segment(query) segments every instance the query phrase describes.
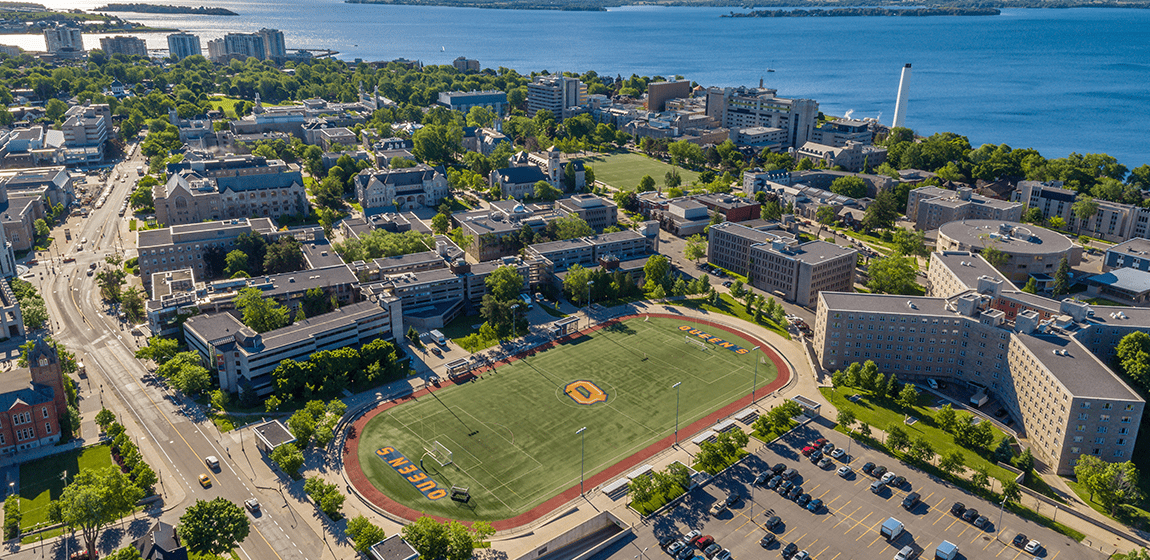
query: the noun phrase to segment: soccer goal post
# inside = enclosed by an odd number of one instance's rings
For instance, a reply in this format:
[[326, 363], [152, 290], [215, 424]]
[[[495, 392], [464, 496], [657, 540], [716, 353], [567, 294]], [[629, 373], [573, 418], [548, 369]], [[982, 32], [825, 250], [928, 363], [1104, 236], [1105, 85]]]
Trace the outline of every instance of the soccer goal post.
[[452, 451], [438, 441], [436, 439], [429, 448], [425, 448], [428, 454], [442, 467], [450, 464], [453, 462]]
[[705, 342], [695, 339], [688, 335], [684, 336], [685, 343], [694, 345], [700, 348], [699, 349], [704, 351], [707, 350], [707, 346]]

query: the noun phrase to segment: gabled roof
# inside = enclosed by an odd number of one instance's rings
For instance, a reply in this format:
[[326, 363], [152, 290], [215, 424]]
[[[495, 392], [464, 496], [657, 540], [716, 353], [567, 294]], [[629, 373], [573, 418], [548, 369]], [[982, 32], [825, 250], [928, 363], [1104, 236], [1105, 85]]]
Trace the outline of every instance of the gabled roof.
[[532, 166], [522, 166], [520, 167], [513, 167], [496, 170], [496, 172], [501, 178], [503, 182], [516, 184], [533, 183], [540, 181], [546, 181], [547, 177], [538, 167]]

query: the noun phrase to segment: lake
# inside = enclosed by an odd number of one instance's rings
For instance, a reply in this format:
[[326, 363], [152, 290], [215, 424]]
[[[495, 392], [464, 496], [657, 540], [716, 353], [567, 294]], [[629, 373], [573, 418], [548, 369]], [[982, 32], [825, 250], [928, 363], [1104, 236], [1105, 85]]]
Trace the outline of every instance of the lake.
[[[341, 59], [386, 60], [403, 57], [431, 64], [449, 64], [457, 55], [478, 59], [483, 67], [582, 72], [593, 69], [601, 74], [684, 76], [705, 86], [757, 85], [760, 78], [783, 97], [813, 98], [827, 114], [876, 117], [889, 125], [893, 112], [900, 71], [905, 62], [914, 64], [906, 123], [921, 134], [948, 130], [968, 136], [974, 145], [990, 142], [1037, 149], [1050, 158], [1071, 153], [1109, 153], [1130, 167], [1150, 163], [1150, 154], [1145, 145], [1150, 106], [1150, 10], [1104, 9], [1006, 9], [1001, 16], [929, 17], [721, 18], [729, 9], [625, 7], [602, 12], [526, 11], [348, 4], [336, 0], [164, 1], [155, 3], [221, 6], [241, 13], [236, 17], [120, 13], [122, 17], [156, 26], [174, 27], [199, 35], [206, 54], [206, 40], [231, 32], [271, 27], [283, 30], [288, 48], [335, 49]], [[43, 49], [42, 36], [0, 36], [0, 43]], [[53, 8], [93, 8], [105, 2], [68, 0], [46, 3]], [[146, 35], [150, 48], [167, 48], [163, 34]], [[98, 36], [85, 37], [88, 48], [98, 47]]]

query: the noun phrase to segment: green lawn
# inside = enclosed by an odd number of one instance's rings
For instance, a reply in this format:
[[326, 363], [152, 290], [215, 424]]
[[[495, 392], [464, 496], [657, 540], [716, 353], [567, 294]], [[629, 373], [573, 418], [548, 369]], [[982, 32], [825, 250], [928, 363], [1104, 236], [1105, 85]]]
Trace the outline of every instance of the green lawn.
[[644, 175], [650, 175], [655, 181], [658, 186], [663, 186], [665, 174], [672, 169], [678, 169], [683, 185], [688, 185], [695, 181], [700, 175], [696, 172], [676, 167], [644, 155], [626, 152], [621, 152], [602, 156], [583, 158], [584, 164], [592, 166], [596, 179], [618, 189], [631, 191], [635, 190]]
[[[478, 332], [479, 326], [484, 323], [484, 319], [479, 315], [471, 315], [469, 316], [459, 316], [444, 327], [439, 329], [446, 337], [462, 348], [460, 340], [469, 335]], [[479, 352], [498, 343], [498, 340], [488, 340], [484, 339], [478, 348], [474, 349], [474, 352]]]
[[[237, 118], [234, 109], [234, 104], [238, 101], [246, 101], [239, 98], [220, 96], [214, 96], [207, 98], [214, 109], [222, 111], [226, 116], [233, 119]], [[295, 102], [291, 101], [287, 101], [279, 103], [272, 103], [265, 100], [261, 102], [265, 106], [278, 106], [294, 104]]]
[[33, 527], [38, 523], [48, 523], [48, 504], [60, 496], [65, 482], [60, 478], [66, 471], [69, 479], [81, 470], [98, 469], [114, 465], [109, 445], [97, 445], [56, 455], [20, 465], [20, 498], [22, 513], [22, 527], [26, 530]]
[[[848, 401], [849, 397], [861, 392], [852, 388], [820, 388], [821, 392], [838, 411], [848, 407], [855, 412], [858, 424], [864, 422], [877, 429], [886, 430], [893, 425], [899, 425], [906, 431], [912, 441], [921, 436], [928, 440], [938, 455], [942, 456], [956, 450], [960, 451], [965, 457], [965, 464], [968, 469], [986, 468], [989, 475], [1002, 481], [1013, 480], [1016, 475], [1000, 467], [973, 451], [957, 444], [952, 435], [935, 426], [934, 421], [934, 406], [940, 406], [928, 392], [920, 395], [922, 403], [914, 408], [911, 415], [920, 420], [911, 425], [904, 424], [904, 411], [892, 403], [878, 402], [865, 393], [855, 402]], [[995, 427], [992, 447], [996, 446], [1005, 434]]]
[[[714, 307], [701, 298], [675, 302], [675, 305], [696, 309], [700, 309], [715, 313], [720, 313], [738, 318], [756, 325], [753, 312], [749, 314], [745, 312], [745, 303], [738, 301], [728, 294], [723, 293]], [[762, 321], [757, 324], [789, 340], [792, 338], [785, 328], [764, 317]]]
[[1129, 304], [1113, 301], [1105, 298], [1100, 297], [1088, 298], [1082, 300], [1088, 304], [1095, 305], [1104, 306], [1127, 307], [1131, 307], [1131, 305]]
[[[500, 363], [495, 373], [487, 373], [481, 380], [447, 388], [379, 414], [365, 425], [358, 458], [368, 478], [391, 499], [429, 514], [468, 521], [505, 519], [526, 511], [580, 482], [580, 440], [574, 432], [585, 425], [586, 473], [588, 478], [675, 432], [676, 392], [670, 386], [681, 381], [680, 426], [685, 426], [748, 393], [755, 358], [705, 343], [707, 351], [685, 341], [680, 325], [691, 325], [687, 319], [651, 318], [649, 322], [636, 318], [595, 332], [511, 364]], [[469, 486], [471, 502], [464, 505], [446, 498], [430, 501], [374, 453], [390, 445], [416, 464], [435, 440], [452, 450], [454, 463], [442, 468], [429, 456], [422, 461], [424, 470], [442, 487]], [[578, 379], [593, 382], [607, 394], [607, 401], [580, 405], [564, 389]], [[760, 387], [773, 382], [779, 374], [770, 362], [757, 368]], [[718, 330], [716, 335], [745, 348], [753, 346], [749, 340]]]

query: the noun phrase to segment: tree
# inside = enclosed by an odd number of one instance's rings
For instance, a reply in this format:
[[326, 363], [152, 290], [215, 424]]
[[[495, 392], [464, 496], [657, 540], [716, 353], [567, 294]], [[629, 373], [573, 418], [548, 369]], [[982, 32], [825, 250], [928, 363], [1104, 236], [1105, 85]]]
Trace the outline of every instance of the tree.
[[413, 133], [412, 137], [413, 145], [413, 154], [422, 161], [426, 162], [446, 164], [450, 162], [456, 153], [462, 151], [462, 128], [457, 125], [427, 125]]
[[274, 330], [290, 324], [289, 310], [273, 300], [264, 298], [262, 291], [256, 288], [242, 288], [235, 299], [235, 305], [242, 313], [242, 319], [243, 323], [257, 332], [262, 333]]
[[386, 536], [385, 531], [379, 527], [370, 522], [366, 517], [360, 515], [349, 520], [345, 532], [353, 540], [353, 548], [357, 553], [365, 554], [371, 546], [383, 540]]
[[307, 262], [304, 256], [301, 244], [294, 237], [289, 236], [278, 239], [275, 243], [268, 244], [258, 274], [277, 274], [291, 272], [307, 268]]
[[934, 458], [935, 454], [933, 446], [924, 438], [920, 436], [914, 440], [907, 452], [908, 457], [923, 463], [928, 463]]
[[1116, 352], [1116, 360], [1122, 372], [1143, 388], [1150, 386], [1150, 335], [1142, 331], [1137, 331], [1124, 336], [1115, 348]]
[[157, 375], [165, 379], [176, 389], [188, 395], [197, 395], [210, 387], [212, 382], [208, 371], [200, 363], [200, 356], [195, 350], [178, 353], [156, 368]]
[[767, 422], [773, 430], [780, 433], [789, 428], [792, 420], [796, 416], [802, 413], [802, 410], [797, 403], [787, 400], [772, 408], [767, 414]]
[[987, 262], [996, 268], [1002, 270], [1008, 263], [1010, 259], [1010, 255], [1002, 251], [994, 244], [990, 244], [982, 250], [980, 254]]
[[20, 301], [23, 322], [27, 330], [32, 331], [40, 329], [48, 322], [49, 318], [48, 312], [44, 300], [39, 298], [30, 298]]
[[286, 425], [289, 430], [296, 439], [296, 444], [305, 449], [309, 445], [316, 428], [316, 421], [313, 415], [304, 410], [298, 410], [287, 420]]
[[1063, 295], [1068, 294], [1070, 290], [1070, 267], [1067, 258], [1063, 257], [1055, 274], [1052, 290], [1053, 296], [1057, 297]]
[[1073, 214], [1078, 223], [1077, 228], [1078, 233], [1081, 233], [1083, 225], [1099, 211], [1099, 203], [1093, 198], [1089, 196], [1080, 195], [1074, 203], [1071, 208]]
[[655, 182], [654, 178], [649, 175], [644, 175], [641, 179], [636, 189], [639, 193], [651, 191], [655, 190]]
[[887, 189], [879, 192], [872, 203], [866, 209], [862, 223], [863, 227], [869, 230], [873, 230], [893, 227], [896, 220], [902, 212], [901, 208], [905, 207], [905, 199], [900, 202], [899, 195], [895, 193], [893, 189]]
[[654, 484], [651, 477], [641, 476], [633, 479], [628, 483], [628, 492], [635, 503], [647, 503], [655, 494]]
[[576, 188], [577, 182], [577, 171], [576, 173], [574, 162], [569, 161], [564, 168], [563, 177], [563, 183], [566, 191], [571, 192]]
[[888, 257], [872, 261], [868, 267], [869, 279], [867, 287], [874, 292], [893, 294], [912, 295], [920, 293], [920, 289], [915, 281], [916, 270], [912, 260], [908, 257], [900, 255], [893, 255]]
[[274, 449], [270, 456], [271, 460], [286, 474], [294, 478], [298, 473], [304, 462], [304, 456], [297, 446], [293, 444], [285, 444], [279, 446]]
[[909, 436], [901, 426], [894, 424], [887, 431], [887, 436], [885, 442], [888, 447], [897, 451], [902, 451], [907, 449], [911, 446], [911, 442]]
[[1028, 475], [1033, 470], [1034, 464], [1034, 458], [1029, 447], [1023, 449], [1022, 453], [1012, 461], [1014, 465]]
[[233, 278], [237, 274], [242, 273], [250, 277], [251, 275], [251, 268], [249, 256], [243, 251], [237, 249], [229, 252], [225, 258], [225, 265], [224, 274], [229, 278]]
[[501, 266], [489, 275], [484, 281], [489, 295], [502, 302], [506, 302], [518, 299], [518, 295], [522, 290], [524, 286], [524, 281], [521, 275], [517, 272], [515, 268], [508, 266]]
[[989, 476], [987, 468], [984, 465], [974, 470], [974, 472], [971, 477], [971, 484], [977, 489], [986, 489], [989, 485]]
[[948, 403], [941, 408], [935, 415], [935, 421], [938, 427], [949, 433], [953, 433], [958, 422], [956, 413], [950, 404]]
[[677, 168], [673, 168], [666, 172], [664, 184], [667, 188], [675, 188], [681, 186], [682, 182], [682, 178]]
[[816, 211], [815, 218], [820, 224], [831, 225], [837, 221], [837, 212], [833, 206], [821, 206]]
[[706, 256], [707, 240], [699, 233], [688, 238], [686, 244], [684, 251], [684, 256], [687, 258], [697, 262], [701, 258]]
[[121, 287], [126, 273], [121, 269], [104, 269], [96, 274], [96, 279], [102, 299], [114, 303], [120, 300]]
[[850, 408], [840, 408], [837, 417], [837, 423], [849, 431], [856, 419], [855, 413]]
[[1023, 292], [1033, 294], [1037, 294], [1038, 290], [1036, 279], [1032, 275], [1027, 282], [1021, 290]]
[[1057, 230], [1061, 230], [1065, 228], [1065, 221], [1062, 217], [1058, 216], [1052, 216], [1047, 222], [1047, 226], [1053, 229]]
[[435, 559], [447, 558], [449, 543], [445, 528], [442, 524], [429, 517], [421, 517], [415, 521], [404, 526], [401, 530], [402, 537], [419, 553], [422, 558]]
[[558, 199], [562, 194], [559, 190], [553, 187], [547, 182], [547, 181], [542, 180], [535, 182], [534, 189], [535, 199], [551, 201]]
[[1036, 207], [1026, 209], [1023, 215], [1022, 221], [1041, 225], [1045, 219], [1041, 209]]
[[108, 467], [101, 469], [93, 469], [81, 470], [74, 475], [72, 480], [63, 490], [52, 509], [51, 514], [52, 520], [80, 530], [84, 539], [89, 558], [96, 558], [96, 544], [101, 528], [132, 512], [136, 504], [143, 496], [143, 491], [129, 480], [118, 468]]
[[657, 287], [661, 287], [665, 291], [670, 277], [671, 265], [669, 259], [663, 255], [657, 254], [650, 256], [644, 266], [644, 276], [646, 280], [644, 291], [651, 292]]
[[145, 312], [144, 306], [145, 304], [143, 296], [139, 288], [131, 285], [128, 289], [123, 291], [121, 295], [121, 308], [129, 322], [134, 323], [138, 323], [144, 318]]
[[102, 408], [95, 418], [97, 425], [101, 427], [102, 430], [106, 432], [109, 426], [116, 421], [116, 417], [114, 413], [105, 408]]
[[336, 484], [327, 482], [322, 478], [318, 476], [314, 476], [306, 480], [304, 487], [305, 492], [326, 515], [333, 520], [342, 519], [341, 510], [346, 497], [340, 492]]
[[198, 500], [180, 517], [178, 533], [189, 550], [197, 553], [221, 555], [232, 550], [247, 537], [250, 531], [249, 519], [242, 509], [232, 502], [220, 496], [210, 501]]
[[21, 535], [21, 529], [22, 511], [20, 505], [19, 498], [13, 493], [6, 498], [4, 504], [4, 535], [3, 540], [10, 540], [15, 539]]
[[912, 409], [917, 405], [920, 395], [913, 384], [906, 384], [900, 392], [897, 400], [898, 404], [908, 410]]
[[594, 231], [587, 222], [575, 214], [570, 214], [550, 222], [547, 227], [548, 234], [555, 240], [563, 240], [589, 236], [594, 234]]
[[50, 234], [50, 229], [47, 223], [44, 219], [36, 219], [34, 222], [34, 228], [36, 237], [42, 239], [46, 239]]
[[860, 424], [859, 433], [861, 437], [869, 439], [872, 433], [869, 423], [864, 422]]
[[440, 234], [445, 234], [450, 230], [451, 220], [449, 216], [443, 213], [437, 213], [432, 219], [432, 228], [435, 233]]
[[959, 451], [955, 450], [943, 456], [940, 460], [938, 465], [939, 469], [949, 474], [962, 473], [965, 469], [964, 463], [965, 459], [964, 455]]
[[135, 358], [150, 360], [158, 364], [163, 364], [173, 357], [178, 353], [179, 343], [174, 339], [153, 336], [148, 339], [147, 345], [139, 349], [135, 354]]
[[894, 230], [893, 241], [897, 253], [905, 255], [916, 256], [927, 256], [929, 253], [925, 245], [925, 231], [921, 230], [909, 230], [902, 228], [898, 228]]
[[1118, 553], [1113, 556], [1113, 560], [1150, 560], [1150, 552], [1145, 548], [1132, 550], [1131, 552], [1124, 554]]
[[1021, 498], [1022, 492], [1020, 485], [1014, 479], [1008, 479], [1002, 483], [1002, 496], [1006, 502], [1016, 502]]
[[866, 196], [867, 192], [867, 186], [864, 180], [856, 176], [844, 176], [835, 179], [832, 183], [830, 187], [831, 192], [853, 198], [862, 198]]

